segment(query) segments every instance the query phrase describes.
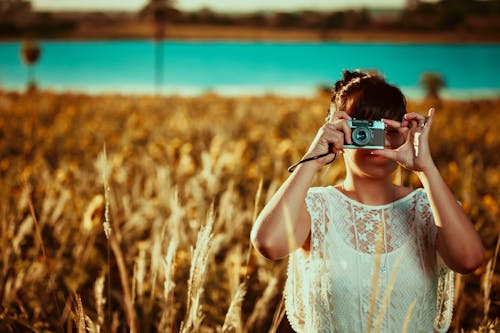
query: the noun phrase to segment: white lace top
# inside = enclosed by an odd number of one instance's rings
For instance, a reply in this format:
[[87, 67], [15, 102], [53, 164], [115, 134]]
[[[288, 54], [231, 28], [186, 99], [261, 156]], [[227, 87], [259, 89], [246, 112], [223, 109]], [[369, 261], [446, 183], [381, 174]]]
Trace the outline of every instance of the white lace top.
[[287, 317], [295, 331], [308, 333], [321, 332], [446, 332], [451, 321], [453, 300], [453, 272], [446, 267], [437, 254], [435, 247], [436, 228], [426, 193], [423, 189], [418, 189], [388, 205], [374, 206], [366, 205], [349, 198], [333, 186], [310, 189], [306, 198], [306, 203], [311, 219], [311, 245], [309, 256], [300, 248], [289, 256], [288, 278], [285, 287]]

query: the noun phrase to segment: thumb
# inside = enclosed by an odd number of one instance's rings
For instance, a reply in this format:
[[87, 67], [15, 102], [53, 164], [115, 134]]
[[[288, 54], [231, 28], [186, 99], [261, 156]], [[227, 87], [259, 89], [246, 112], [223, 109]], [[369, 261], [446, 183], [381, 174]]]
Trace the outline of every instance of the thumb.
[[434, 108], [430, 108], [428, 112], [428, 115], [426, 121], [424, 130], [424, 134], [427, 135], [429, 134], [430, 130], [434, 117], [435, 113], [435, 109]]

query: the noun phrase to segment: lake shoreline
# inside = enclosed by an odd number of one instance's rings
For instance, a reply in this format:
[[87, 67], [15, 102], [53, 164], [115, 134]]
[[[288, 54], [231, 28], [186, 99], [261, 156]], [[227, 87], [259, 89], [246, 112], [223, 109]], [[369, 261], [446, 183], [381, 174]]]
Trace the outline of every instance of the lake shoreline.
[[[164, 40], [213, 41], [272, 42], [338, 42], [371, 43], [420, 43], [431, 44], [435, 43], [458, 44], [500, 44], [500, 33], [493, 33], [483, 34], [479, 33], [435, 31], [431, 32], [379, 31], [369, 31], [337, 30], [321, 31], [313, 29], [295, 28], [280, 28], [241, 26], [193, 25], [167, 25], [165, 29]], [[54, 36], [37, 37], [42, 40], [97, 40], [154, 39], [154, 28], [152, 24], [138, 23], [120, 26], [98, 27], [90, 25], [82, 25], [75, 32]], [[0, 42], [24, 39], [18, 37], [14, 38], [0, 37]]]

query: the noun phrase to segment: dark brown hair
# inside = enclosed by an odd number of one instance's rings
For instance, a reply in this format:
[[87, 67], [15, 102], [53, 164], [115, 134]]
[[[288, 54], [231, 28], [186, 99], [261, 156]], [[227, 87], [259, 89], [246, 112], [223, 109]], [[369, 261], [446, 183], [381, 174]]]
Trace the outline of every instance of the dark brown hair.
[[331, 102], [333, 107], [332, 111], [345, 111], [353, 118], [364, 120], [378, 120], [384, 118], [402, 121], [403, 117], [406, 112], [406, 100], [400, 89], [388, 83], [379, 74], [370, 72], [354, 71], [344, 70], [342, 79], [336, 82], [332, 90]]

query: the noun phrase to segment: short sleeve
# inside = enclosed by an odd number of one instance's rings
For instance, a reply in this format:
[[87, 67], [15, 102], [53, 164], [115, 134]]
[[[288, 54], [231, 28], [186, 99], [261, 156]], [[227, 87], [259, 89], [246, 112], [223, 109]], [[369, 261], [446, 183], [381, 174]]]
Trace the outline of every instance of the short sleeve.
[[312, 188], [308, 190], [305, 200], [306, 205], [311, 221], [311, 247], [308, 255], [300, 248], [291, 253], [288, 260], [287, 280], [284, 288], [286, 314], [292, 328], [297, 332], [307, 332], [313, 320], [309, 315], [313, 300], [311, 298], [310, 288], [315, 282], [311, 281], [312, 277], [318, 275], [311, 272], [318, 269], [318, 260], [314, 260], [321, 257], [321, 248], [324, 240], [325, 220], [327, 216], [324, 197], [321, 193], [320, 188]]
[[454, 272], [448, 268], [437, 252], [435, 241], [438, 231], [426, 192], [422, 189], [418, 195], [417, 204], [417, 221], [420, 226], [420, 232], [419, 239], [421, 240], [420, 253], [429, 253], [425, 256], [428, 258], [437, 277], [437, 292], [436, 315], [434, 322], [434, 328], [436, 332], [447, 332], [451, 322], [453, 311]]
[[309, 213], [311, 222], [311, 256], [315, 259], [322, 256], [324, 239], [327, 231], [328, 218], [325, 197], [322, 193], [320, 188], [310, 188], [305, 200], [308, 213]]

